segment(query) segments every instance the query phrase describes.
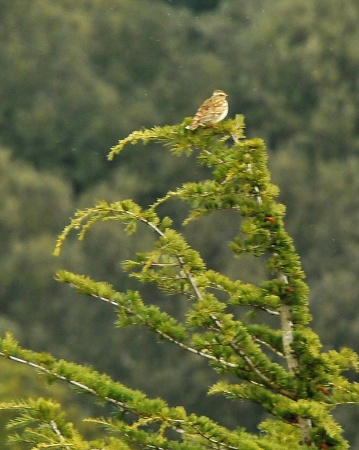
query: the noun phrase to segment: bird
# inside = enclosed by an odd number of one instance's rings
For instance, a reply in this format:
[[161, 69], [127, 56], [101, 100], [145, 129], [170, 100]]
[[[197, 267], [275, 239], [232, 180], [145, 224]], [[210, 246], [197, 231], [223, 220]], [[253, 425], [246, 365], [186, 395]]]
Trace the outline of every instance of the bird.
[[194, 116], [190, 125], [186, 126], [186, 129], [193, 131], [197, 129], [200, 126], [204, 127], [209, 125], [213, 125], [221, 121], [227, 116], [228, 112], [228, 103], [226, 99], [227, 94], [221, 90], [215, 90], [210, 98], [204, 101]]

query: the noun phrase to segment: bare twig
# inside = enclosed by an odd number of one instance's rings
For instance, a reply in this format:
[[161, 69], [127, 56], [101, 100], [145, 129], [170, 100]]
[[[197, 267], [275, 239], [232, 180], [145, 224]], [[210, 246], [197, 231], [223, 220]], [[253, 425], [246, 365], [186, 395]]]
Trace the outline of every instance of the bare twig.
[[[52, 420], [50, 422], [51, 427], [55, 433], [59, 438], [61, 442], [65, 442], [65, 438], [64, 437], [57, 426], [56, 422]], [[66, 445], [66, 447], [65, 445], [66, 450], [70, 450], [70, 447]]]

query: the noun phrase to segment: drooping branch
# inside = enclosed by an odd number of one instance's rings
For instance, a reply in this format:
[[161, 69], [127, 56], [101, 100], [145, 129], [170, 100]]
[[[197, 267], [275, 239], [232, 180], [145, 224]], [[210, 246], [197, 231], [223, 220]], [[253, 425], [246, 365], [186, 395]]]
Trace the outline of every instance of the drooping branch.
[[[254, 450], [262, 450], [261, 439], [244, 432], [238, 433], [229, 431], [209, 419], [202, 417], [198, 417], [194, 414], [187, 415], [183, 408], [169, 408], [164, 401], [147, 399], [141, 392], [129, 389], [99, 374], [91, 369], [63, 361], [56, 361], [48, 355], [35, 353], [20, 349], [10, 337], [7, 342], [2, 341], [2, 348], [9, 347], [9, 351], [0, 351], [0, 356], [28, 366], [52, 379], [60, 380], [69, 384], [82, 392], [89, 394], [109, 403], [123, 411], [132, 413], [138, 420], [134, 419], [133, 424], [121, 422], [123, 429], [132, 433], [146, 424], [161, 424], [161, 429], [169, 428], [186, 438], [185, 449], [198, 449], [197, 443], [191, 446], [192, 436], [195, 443], [203, 439], [202, 445], [215, 449], [222, 449], [235, 450], [243, 447], [242, 441], [250, 442], [246, 448]], [[64, 442], [62, 434], [54, 420], [50, 424], [57, 436]], [[14, 353], [16, 348], [19, 356], [10, 355], [10, 347]], [[150, 445], [146, 448], [162, 448]], [[177, 442], [176, 447], [181, 448], [181, 444]], [[151, 441], [151, 434], [149, 434], [149, 444]], [[24, 353], [23, 358], [19, 355]]]
[[[146, 326], [152, 331], [156, 333], [159, 337], [172, 343], [186, 351], [199, 356], [210, 361], [215, 362], [225, 367], [232, 369], [237, 369], [238, 365], [213, 356], [205, 352], [196, 349], [177, 339], [164, 331], [159, 327], [154, 328], [151, 322], [148, 321], [145, 316], [140, 314], [129, 307], [127, 307], [123, 304], [102, 295], [98, 295], [94, 289], [92, 292], [87, 292], [86, 294], [94, 298], [96, 298], [124, 311], [130, 315], [134, 315], [142, 325]], [[70, 274], [64, 275], [64, 272], [59, 272], [59, 276], [62, 280], [81, 292], [78, 285], [75, 282], [75, 278], [78, 278], [79, 276], [74, 277]]]

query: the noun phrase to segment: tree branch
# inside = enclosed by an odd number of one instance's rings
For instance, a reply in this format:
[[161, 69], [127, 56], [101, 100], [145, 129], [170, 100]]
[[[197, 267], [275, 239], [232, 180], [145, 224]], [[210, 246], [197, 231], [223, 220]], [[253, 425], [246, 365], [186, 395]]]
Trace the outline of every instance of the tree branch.
[[[156, 411], [152, 416], [148, 409], [144, 415], [135, 408], [132, 408], [123, 402], [108, 396], [100, 396], [96, 390], [84, 384], [46, 368], [40, 365], [27, 360], [23, 358], [16, 357], [0, 351], [0, 356], [36, 369], [37, 371], [56, 378], [82, 390], [87, 393], [105, 400], [115, 406], [120, 408], [124, 411], [129, 412], [138, 417], [149, 417], [149, 423], [162, 422], [167, 423], [168, 427], [180, 434], [186, 434], [185, 428], [191, 428], [196, 434], [215, 446], [216, 449], [221, 448], [231, 450], [237, 450], [238, 446], [232, 445], [214, 437], [205, 431], [211, 430], [216, 436], [223, 428], [208, 419], [208, 423], [198, 423], [201, 419], [192, 414], [191, 417], [186, 417], [182, 419], [176, 419], [174, 415], [167, 414], [161, 417]], [[55, 422], [51, 420], [50, 424], [52, 428], [61, 441], [66, 441], [58, 428]], [[236, 433], [228, 434], [226, 429], [226, 435], [229, 440], [239, 440]], [[161, 447], [149, 446], [153, 448], [159, 448]], [[65, 447], [70, 450], [69, 446]], [[258, 450], [262, 448], [258, 446]]]
[[[224, 360], [213, 356], [189, 346], [179, 341], [166, 333], [163, 332], [157, 328], [155, 329], [151, 327], [150, 329], [157, 334], [162, 338], [172, 343], [189, 352], [197, 355], [209, 360], [220, 364], [226, 367], [233, 369], [237, 369], [239, 365], [232, 363], [228, 362]], [[129, 308], [127, 308], [115, 301], [109, 299], [105, 297], [93, 294], [89, 294], [91, 297], [100, 299], [101, 300], [116, 307], [125, 309], [129, 313], [133, 315], [133, 311]], [[136, 314], [134, 315], [140, 319], [141, 323], [149, 327], [149, 325], [142, 316]], [[76, 285], [70, 283], [70, 286], [76, 288]]]
[[[65, 438], [64, 437], [57, 426], [57, 425], [54, 420], [51, 420], [50, 423], [51, 427], [55, 433], [59, 438], [61, 442], [65, 442]], [[66, 445], [66, 447], [65, 445], [66, 450], [70, 450], [70, 447]]]
[[[283, 336], [282, 340], [284, 353], [287, 363], [289, 371], [293, 373], [297, 372], [299, 368], [299, 364], [298, 360], [293, 351], [292, 344], [294, 340], [293, 333], [293, 322], [291, 309], [289, 305], [283, 303], [281, 307], [281, 324]], [[303, 443], [307, 444], [311, 443], [310, 431], [312, 427], [312, 423], [310, 419], [302, 417], [298, 417], [298, 423], [302, 433], [302, 439]], [[282, 273], [279, 273], [278, 278], [286, 284], [288, 284], [288, 279], [286, 275]]]

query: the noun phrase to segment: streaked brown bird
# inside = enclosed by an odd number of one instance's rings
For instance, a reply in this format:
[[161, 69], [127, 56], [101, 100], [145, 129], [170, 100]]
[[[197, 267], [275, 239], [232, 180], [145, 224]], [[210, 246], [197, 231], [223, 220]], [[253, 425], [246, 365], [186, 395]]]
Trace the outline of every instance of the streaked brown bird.
[[202, 125], [202, 127], [214, 125], [222, 120], [227, 116], [228, 112], [228, 103], [226, 99], [227, 94], [220, 90], [215, 90], [210, 98], [204, 101], [202, 105], [200, 106], [193, 119], [191, 124], [186, 127], [188, 129], [193, 131]]

